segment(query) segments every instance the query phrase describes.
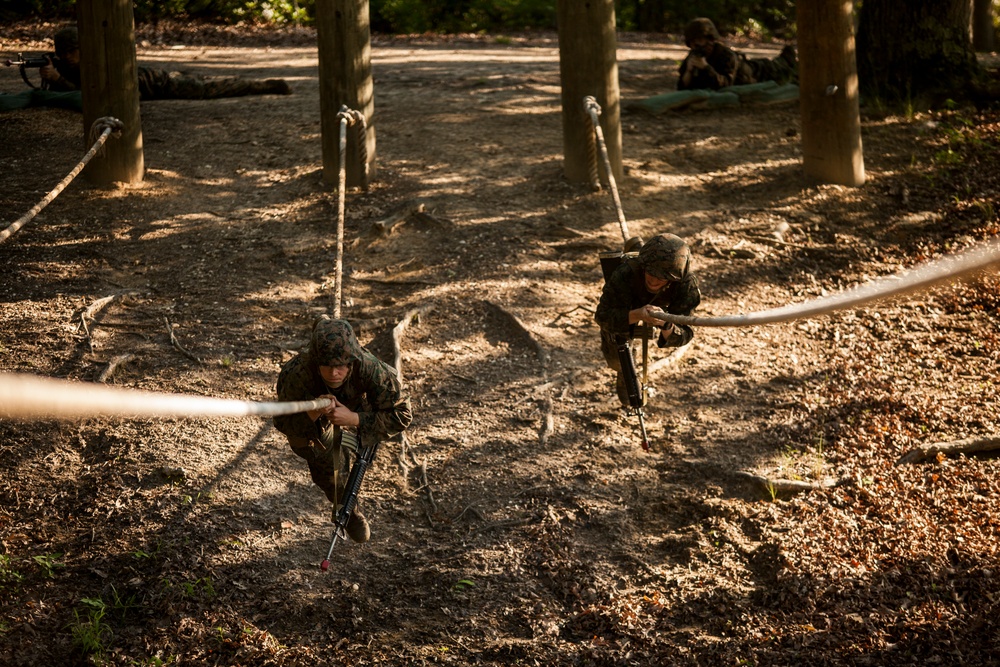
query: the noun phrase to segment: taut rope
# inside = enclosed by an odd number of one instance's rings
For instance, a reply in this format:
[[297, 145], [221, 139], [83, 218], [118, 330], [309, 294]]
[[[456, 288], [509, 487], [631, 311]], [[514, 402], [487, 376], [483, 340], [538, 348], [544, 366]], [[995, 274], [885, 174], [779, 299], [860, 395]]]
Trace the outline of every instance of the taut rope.
[[[108, 137], [113, 135], [117, 138], [121, 136], [123, 125], [119, 120], [111, 117], [103, 117], [97, 119], [92, 125], [90, 133], [93, 145], [76, 166], [62, 181], [37, 204], [24, 215], [0, 233], [0, 243], [5, 241], [33, 218], [69, 185], [85, 166], [103, 147]], [[100, 132], [99, 136], [95, 139], [96, 132]]]

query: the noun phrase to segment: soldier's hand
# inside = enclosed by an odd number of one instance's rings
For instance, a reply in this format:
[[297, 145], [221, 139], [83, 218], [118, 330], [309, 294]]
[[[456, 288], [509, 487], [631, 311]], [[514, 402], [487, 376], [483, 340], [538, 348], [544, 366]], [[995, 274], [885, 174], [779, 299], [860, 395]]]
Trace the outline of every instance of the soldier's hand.
[[60, 75], [53, 64], [50, 57], [46, 56], [48, 65], [42, 66], [39, 70], [39, 74], [42, 79], [50, 81], [57, 81], [60, 79]]
[[698, 55], [694, 55], [690, 61], [691, 66], [696, 69], [704, 69], [708, 67], [707, 61], [704, 56]]
[[345, 427], [343, 426], [353, 427], [358, 426], [360, 422], [358, 414], [347, 407], [340, 403], [334, 398], [334, 405], [328, 410], [327, 417], [330, 422], [338, 426]]
[[655, 316], [654, 313], [659, 312], [659, 309], [654, 306], [647, 305], [642, 308], [643, 313], [640, 317], [641, 320], [649, 324], [661, 327], [665, 325], [665, 321]]

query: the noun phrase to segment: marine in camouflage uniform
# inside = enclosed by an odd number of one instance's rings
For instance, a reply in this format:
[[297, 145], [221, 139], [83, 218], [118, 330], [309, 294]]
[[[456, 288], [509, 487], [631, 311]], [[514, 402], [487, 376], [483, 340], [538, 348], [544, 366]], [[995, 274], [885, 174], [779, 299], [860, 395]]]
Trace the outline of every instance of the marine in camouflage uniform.
[[679, 347], [689, 342], [694, 334], [690, 326], [673, 325], [651, 317], [651, 311], [659, 310], [678, 315], [690, 315], [700, 303], [701, 295], [697, 278], [690, 269], [690, 250], [683, 240], [672, 234], [661, 234], [644, 243], [640, 249], [637, 257], [628, 257], [611, 273], [605, 284], [594, 318], [601, 328], [601, 350], [608, 366], [617, 372], [616, 389], [623, 406], [628, 406], [628, 399], [617, 349], [617, 343], [646, 335], [647, 328], [639, 328], [639, 322], [659, 326], [660, 331], [656, 341], [658, 347]]
[[[210, 99], [262, 94], [291, 94], [291, 88], [284, 79], [249, 79], [238, 77], [209, 77], [138, 66], [137, 70], [138, 86], [141, 100], [172, 99]], [[70, 27], [59, 31], [54, 37], [55, 52], [58, 58], [54, 64], [60, 78], [46, 81], [48, 89], [55, 91], [71, 91], [80, 89], [79, 45], [77, 29]], [[65, 57], [74, 51], [78, 53], [76, 58]]]
[[[275, 427], [285, 435], [293, 452], [307, 462], [313, 482], [322, 489], [337, 511], [350, 469], [348, 450], [357, 447], [351, 432], [345, 435], [344, 426], [356, 425], [357, 436], [363, 444], [385, 440], [405, 430], [412, 420], [410, 403], [394, 370], [378, 359], [358, 342], [349, 323], [343, 320], [332, 320], [325, 316], [314, 323], [309, 347], [284, 365], [277, 380], [277, 394], [280, 401], [308, 401], [323, 397], [332, 397], [336, 402], [335, 408], [273, 418]], [[365, 541], [368, 537], [367, 521], [356, 508], [346, 529], [353, 541]]]
[[777, 58], [748, 58], [721, 43], [721, 37], [711, 19], [699, 18], [692, 21], [685, 30], [685, 43], [691, 49], [679, 67], [678, 90], [705, 89], [714, 90], [734, 85], [741, 85], [772, 81], [782, 84], [797, 82], [797, 60], [794, 48], [789, 45], [785, 46]]

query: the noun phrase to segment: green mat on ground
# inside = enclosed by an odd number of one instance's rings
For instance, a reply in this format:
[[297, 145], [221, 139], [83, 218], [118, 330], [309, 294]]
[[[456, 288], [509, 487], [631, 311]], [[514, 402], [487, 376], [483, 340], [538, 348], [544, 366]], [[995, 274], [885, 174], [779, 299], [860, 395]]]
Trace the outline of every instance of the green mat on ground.
[[769, 104], [797, 100], [799, 96], [799, 87], [795, 84], [780, 85], [773, 81], [759, 83], [727, 87], [716, 90], [703, 89], [679, 91], [657, 95], [627, 104], [626, 108], [643, 110], [656, 114], [672, 110], [735, 107], [745, 104]]
[[15, 94], [8, 94], [0, 93], [0, 112], [10, 111], [35, 106], [44, 106], [62, 108], [82, 112], [82, 95], [80, 91], [62, 92], [57, 92], [34, 89]]

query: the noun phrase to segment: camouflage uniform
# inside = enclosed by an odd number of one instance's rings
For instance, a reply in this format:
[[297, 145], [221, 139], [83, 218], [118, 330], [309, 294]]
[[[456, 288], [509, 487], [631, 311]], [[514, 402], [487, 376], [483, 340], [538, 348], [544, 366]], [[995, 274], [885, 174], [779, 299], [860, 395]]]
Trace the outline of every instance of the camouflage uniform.
[[[247, 79], [239, 77], [208, 77], [139, 66], [137, 70], [138, 86], [141, 100], [170, 99], [210, 99], [261, 94], [291, 94], [291, 88], [284, 79]], [[66, 53], [79, 49], [78, 35], [75, 28], [66, 28], [58, 32], [54, 38], [56, 54], [60, 58], [53, 63], [62, 78], [57, 82], [47, 82], [52, 91], [68, 91], [79, 90], [81, 86], [80, 69], [78, 65], [71, 65], [64, 57]]]
[[141, 100], [168, 99], [210, 99], [262, 94], [290, 94], [291, 90], [285, 79], [246, 79], [238, 77], [209, 77], [189, 75], [183, 73], [139, 66], [138, 71], [138, 84]]
[[[277, 380], [277, 394], [280, 401], [309, 401], [324, 395], [333, 395], [341, 403], [359, 415], [358, 436], [363, 444], [385, 440], [405, 430], [412, 420], [410, 404], [395, 371], [360, 345], [347, 321], [323, 317], [315, 323], [309, 347], [284, 365]], [[342, 429], [321, 416], [314, 421], [305, 413], [274, 417], [275, 427], [285, 435], [293, 452], [307, 461], [313, 482], [324, 491], [331, 502], [337, 503], [345, 485], [350, 466], [349, 458], [344, 450], [352, 446], [343, 436]], [[349, 373], [340, 388], [332, 388], [327, 385], [318, 371], [320, 366], [350, 366]]]
[[[797, 61], [794, 49], [790, 45], [784, 47], [777, 58], [749, 58], [728, 48], [720, 42], [721, 38], [713, 23], [708, 18], [700, 18], [690, 22], [685, 31], [685, 42], [691, 50], [681, 64], [679, 69], [678, 90], [709, 89], [714, 90], [734, 85], [743, 85], [771, 81], [781, 84], [797, 82]], [[692, 69], [691, 60], [698, 56], [704, 57], [708, 67], [698, 70]], [[699, 51], [693, 42], [701, 38], [711, 39], [711, 44]], [[692, 78], [685, 85], [684, 76], [691, 70]]]
[[[700, 302], [701, 296], [697, 278], [690, 270], [690, 255], [686, 245], [675, 235], [662, 235], [647, 242], [637, 257], [626, 258], [613, 272], [606, 282], [594, 317], [601, 329], [601, 350], [608, 366], [620, 373], [621, 367], [617, 352], [617, 342], [622, 339], [630, 339], [636, 336], [636, 325], [629, 325], [629, 312], [649, 304], [671, 314], [690, 315]], [[665, 325], [657, 339], [658, 347], [679, 347], [689, 342], [694, 336], [692, 328], [685, 325]], [[675, 251], [679, 248], [683, 249], [682, 270], [672, 276], [661, 272], [661, 262], [674, 260], [665, 256], [667, 252], [664, 248]], [[652, 293], [647, 290], [645, 280], [647, 272], [655, 277], [670, 280], [658, 293]]]

